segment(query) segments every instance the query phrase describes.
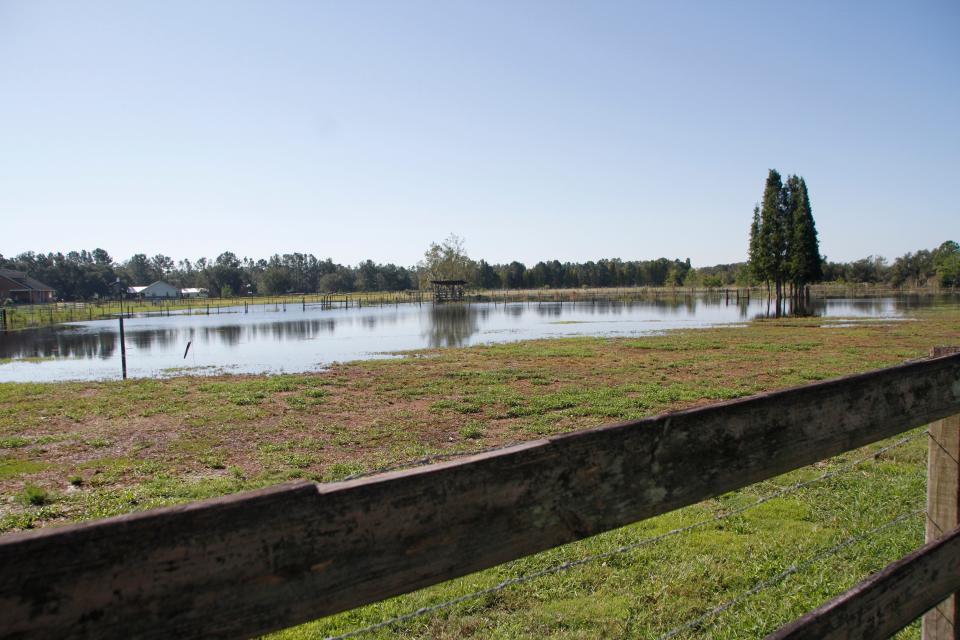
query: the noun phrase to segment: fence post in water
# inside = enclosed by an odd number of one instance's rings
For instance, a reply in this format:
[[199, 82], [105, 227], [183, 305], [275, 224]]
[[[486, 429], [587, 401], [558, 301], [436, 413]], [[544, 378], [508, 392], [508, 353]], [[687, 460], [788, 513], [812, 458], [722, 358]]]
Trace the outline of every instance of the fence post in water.
[[122, 378], [127, 380], [127, 368], [125, 343], [124, 320], [122, 314], [119, 318], [119, 328], [121, 351], [122, 373]]
[[[960, 414], [931, 423], [929, 427], [927, 501], [926, 542], [933, 542], [960, 525], [960, 463]], [[960, 627], [956, 626], [960, 619], [960, 597], [955, 593], [924, 615], [922, 626], [922, 640], [960, 640]], [[960, 352], [960, 347], [934, 347], [931, 351], [931, 358]]]

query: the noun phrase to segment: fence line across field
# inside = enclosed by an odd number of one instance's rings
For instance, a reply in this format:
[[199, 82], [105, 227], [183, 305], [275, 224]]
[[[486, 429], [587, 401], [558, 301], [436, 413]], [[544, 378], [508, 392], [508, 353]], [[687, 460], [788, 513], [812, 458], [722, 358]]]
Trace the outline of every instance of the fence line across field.
[[[0, 331], [10, 331], [68, 322], [114, 319], [121, 312], [125, 317], [141, 316], [146, 317], [166, 316], [184, 313], [217, 314], [228, 308], [243, 308], [244, 314], [256, 311], [287, 311], [287, 307], [335, 309], [429, 303], [435, 301], [432, 291], [417, 290], [371, 292], [292, 293], [286, 294], [196, 298], [123, 299], [124, 305], [133, 305], [120, 311], [121, 302], [118, 298], [30, 305], [15, 305], [0, 311]], [[761, 286], [738, 286], [732, 284], [716, 287], [637, 286], [574, 288], [496, 289], [470, 289], [463, 297], [463, 302], [499, 305], [525, 303], [529, 305], [616, 302], [667, 299], [687, 300], [696, 297], [724, 300], [726, 304], [746, 303], [753, 299], [771, 299], [771, 293]], [[870, 297], [915, 293], [938, 295], [955, 295], [960, 291], [956, 287], [917, 290], [900, 287], [881, 287], [809, 285], [808, 290], [813, 297], [824, 298], [843, 296]]]

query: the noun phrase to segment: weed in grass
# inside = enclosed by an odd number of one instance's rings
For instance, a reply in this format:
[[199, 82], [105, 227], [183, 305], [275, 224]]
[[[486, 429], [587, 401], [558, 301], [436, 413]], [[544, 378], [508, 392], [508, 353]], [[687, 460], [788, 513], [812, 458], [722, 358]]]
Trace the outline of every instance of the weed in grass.
[[286, 403], [293, 409], [305, 409], [310, 405], [304, 397], [296, 396], [290, 396], [285, 398]]
[[322, 482], [335, 482], [356, 474], [365, 472], [367, 470], [364, 465], [356, 462], [349, 462], [347, 463], [336, 463], [325, 469], [322, 478]]
[[292, 415], [285, 415], [280, 418], [280, 431], [299, 431], [303, 428], [305, 424], [302, 418]]
[[210, 452], [200, 457], [199, 461], [205, 466], [211, 469], [217, 470], [226, 468], [224, 456], [221, 452]]
[[4, 438], [0, 438], [0, 449], [6, 448], [10, 449], [24, 447], [32, 444], [32, 439], [20, 436], [11, 436]]
[[298, 469], [305, 469], [310, 467], [314, 461], [313, 457], [308, 454], [296, 452], [292, 452], [283, 457], [282, 460], [288, 466]]
[[27, 483], [23, 488], [19, 496], [20, 502], [25, 506], [41, 506], [49, 503], [53, 500], [46, 490], [36, 485]]
[[472, 398], [464, 398], [460, 399], [446, 399], [433, 402], [430, 408], [434, 413], [441, 413], [447, 411], [451, 411], [462, 414], [470, 414], [479, 413], [482, 408], [478, 402]]
[[132, 452], [135, 454], [140, 453], [149, 449], [153, 446], [153, 443], [145, 440], [139, 440], [135, 442], [132, 448]]
[[266, 396], [267, 395], [262, 393], [244, 394], [232, 394], [228, 396], [230, 401], [239, 406], [257, 405], [263, 401]]
[[486, 432], [486, 428], [483, 423], [476, 421], [470, 421], [460, 429], [460, 436], [467, 439], [479, 439], [483, 438]]
[[27, 530], [32, 529], [38, 520], [35, 513], [25, 511], [23, 512], [6, 514], [0, 517], [0, 533], [16, 530]]
[[302, 400], [305, 405], [315, 405], [322, 404], [326, 398], [330, 395], [328, 391], [318, 388], [314, 389], [308, 389], [302, 393]]

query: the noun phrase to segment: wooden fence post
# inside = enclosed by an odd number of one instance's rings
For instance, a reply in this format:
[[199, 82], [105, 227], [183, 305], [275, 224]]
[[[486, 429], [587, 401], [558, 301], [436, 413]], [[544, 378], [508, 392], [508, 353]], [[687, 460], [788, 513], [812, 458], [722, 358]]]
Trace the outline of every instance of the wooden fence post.
[[[929, 438], [926, 539], [928, 543], [938, 539], [960, 525], [958, 514], [960, 510], [960, 414], [931, 423], [929, 430]], [[960, 640], [960, 629], [955, 626], [960, 620], [960, 598], [955, 593], [924, 615], [922, 626], [922, 640]], [[930, 353], [931, 358], [960, 352], [960, 347], [934, 347]]]
[[125, 343], [124, 320], [122, 314], [119, 318], [119, 335], [121, 350], [122, 372], [122, 377], [125, 381], [127, 378], [127, 367]]

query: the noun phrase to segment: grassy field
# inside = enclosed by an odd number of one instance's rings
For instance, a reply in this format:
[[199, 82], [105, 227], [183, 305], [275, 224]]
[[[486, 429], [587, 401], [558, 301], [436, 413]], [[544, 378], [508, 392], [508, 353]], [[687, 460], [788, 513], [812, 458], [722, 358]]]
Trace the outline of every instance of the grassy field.
[[[807, 319], [774, 320], [633, 339], [566, 339], [417, 352], [403, 359], [349, 363], [309, 375], [211, 377], [90, 383], [0, 385], [0, 532], [102, 517], [258, 487], [297, 477], [328, 481], [432, 455], [468, 452], [894, 364], [925, 355], [932, 344], [960, 344], [960, 306], [948, 305], [920, 311], [902, 322]], [[465, 602], [430, 617], [419, 618], [376, 632], [369, 637], [591, 638], [605, 636], [655, 637], [842, 541], [924, 505], [926, 441], [920, 437], [855, 468], [725, 520], [658, 543]], [[714, 500], [412, 594], [283, 632], [284, 638], [310, 638], [339, 633], [558, 564], [635, 543], [652, 535], [730, 511], [800, 480], [813, 478], [882, 446], [878, 444]], [[923, 518], [917, 515], [805, 568], [679, 637], [743, 638], [760, 636], [813, 607], [922, 543]]]

